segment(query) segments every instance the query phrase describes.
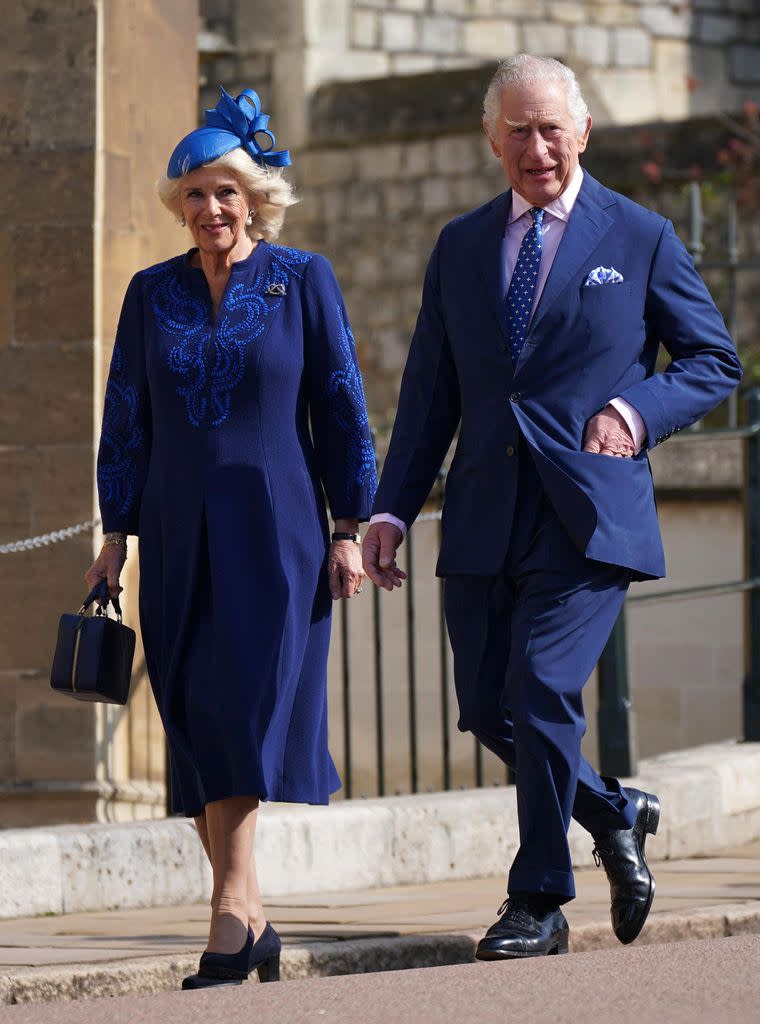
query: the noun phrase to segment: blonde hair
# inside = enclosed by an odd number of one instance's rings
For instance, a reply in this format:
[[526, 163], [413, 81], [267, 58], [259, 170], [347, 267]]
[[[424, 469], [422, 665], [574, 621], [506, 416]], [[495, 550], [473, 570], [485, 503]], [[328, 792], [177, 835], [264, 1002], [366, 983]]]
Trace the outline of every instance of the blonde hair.
[[553, 80], [564, 87], [568, 99], [568, 103], [579, 137], [585, 133], [589, 111], [581, 92], [580, 86], [574, 73], [570, 68], [554, 58], [537, 56], [522, 53], [501, 61], [489, 85], [483, 101], [483, 120], [489, 135], [494, 138], [497, 133], [501, 109], [501, 100], [503, 89], [515, 86], [527, 86], [547, 80]]
[[[202, 165], [210, 167], [225, 167], [233, 173], [255, 208], [255, 215], [251, 224], [246, 226], [247, 235], [254, 240], [262, 239], [269, 242], [276, 240], [282, 228], [286, 209], [299, 201], [293, 193], [293, 185], [282, 177], [282, 169], [259, 165], [242, 149], [238, 147], [219, 158]], [[184, 175], [178, 178], [170, 178], [164, 174], [158, 181], [156, 185], [159, 198], [166, 208], [180, 220], [181, 214], [180, 190]]]

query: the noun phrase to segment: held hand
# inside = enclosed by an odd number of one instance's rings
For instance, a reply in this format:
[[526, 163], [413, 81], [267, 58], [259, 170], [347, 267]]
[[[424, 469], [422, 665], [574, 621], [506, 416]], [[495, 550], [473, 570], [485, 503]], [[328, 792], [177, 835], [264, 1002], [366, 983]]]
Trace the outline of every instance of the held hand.
[[351, 598], [361, 590], [361, 585], [365, 575], [362, 565], [361, 547], [352, 540], [333, 541], [330, 547], [328, 559], [328, 576], [331, 595], [334, 601], [343, 598]]
[[582, 451], [610, 456], [629, 458], [634, 456], [635, 452], [633, 440], [624, 419], [612, 405], [607, 405], [598, 413], [590, 419], [586, 427]]
[[90, 592], [101, 580], [107, 580], [110, 597], [116, 597], [123, 589], [119, 584], [119, 579], [126, 557], [124, 546], [110, 544], [103, 547], [97, 558], [85, 575], [85, 580]]
[[363, 545], [365, 571], [375, 585], [389, 591], [401, 586], [407, 575], [396, 566], [395, 554], [403, 539], [401, 531], [391, 523], [379, 522], [369, 526]]

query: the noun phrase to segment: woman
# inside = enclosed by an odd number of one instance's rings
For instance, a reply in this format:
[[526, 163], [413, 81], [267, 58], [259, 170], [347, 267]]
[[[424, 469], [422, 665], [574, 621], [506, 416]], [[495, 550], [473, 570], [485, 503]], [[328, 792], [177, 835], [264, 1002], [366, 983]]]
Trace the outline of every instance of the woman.
[[[106, 578], [112, 595], [118, 593], [128, 534], [140, 535], [140, 617], [148, 672], [169, 742], [172, 810], [193, 817], [213, 870], [210, 932], [198, 973], [184, 980], [183, 989], [241, 981], [255, 968], [264, 981], [278, 978], [280, 942], [264, 915], [251, 852], [260, 799], [325, 804], [340, 784], [327, 748], [326, 670], [332, 599], [349, 598], [362, 590], [358, 522], [368, 518], [375, 489], [375, 463], [353, 339], [339, 288], [327, 259], [274, 244], [288, 206], [295, 201], [280, 169], [291, 162], [286, 151], [277, 152], [256, 94], [248, 89], [235, 100], [223, 90], [219, 105], [176, 148], [157, 190], [163, 202], [189, 229], [196, 245], [188, 253], [137, 273], [126, 292], [108, 382], [97, 471], [105, 545], [86, 577], [89, 587]], [[330, 543], [322, 487], [327, 494], [335, 526]]]

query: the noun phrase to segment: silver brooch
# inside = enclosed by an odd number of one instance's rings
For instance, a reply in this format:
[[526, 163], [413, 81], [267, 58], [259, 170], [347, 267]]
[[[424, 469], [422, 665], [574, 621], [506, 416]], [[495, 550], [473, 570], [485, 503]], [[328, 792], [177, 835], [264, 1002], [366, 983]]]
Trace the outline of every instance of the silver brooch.
[[266, 296], [284, 296], [286, 293], [286, 287], [284, 283], [275, 283], [268, 286], [264, 293]]

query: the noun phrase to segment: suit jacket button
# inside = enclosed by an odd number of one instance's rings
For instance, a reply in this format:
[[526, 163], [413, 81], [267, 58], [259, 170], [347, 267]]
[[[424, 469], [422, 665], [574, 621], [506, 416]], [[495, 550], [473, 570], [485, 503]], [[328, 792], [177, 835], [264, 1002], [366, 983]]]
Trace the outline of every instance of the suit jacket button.
[[508, 446], [506, 450], [506, 454], [511, 457], [512, 456], [514, 456], [515, 452], [515, 448], [512, 446]]
[[521, 393], [519, 392], [513, 392], [510, 396], [510, 401], [513, 402], [519, 402], [519, 401], [521, 397]]

